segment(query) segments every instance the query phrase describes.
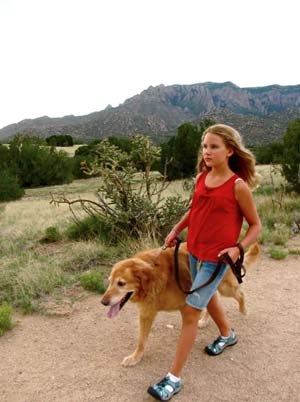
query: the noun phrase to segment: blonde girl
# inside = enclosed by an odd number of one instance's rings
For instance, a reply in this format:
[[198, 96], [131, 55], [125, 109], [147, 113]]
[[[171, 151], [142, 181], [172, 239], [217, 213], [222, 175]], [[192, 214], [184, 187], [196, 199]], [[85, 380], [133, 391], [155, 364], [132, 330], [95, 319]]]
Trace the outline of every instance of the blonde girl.
[[[255, 168], [255, 160], [251, 152], [244, 147], [239, 132], [232, 127], [221, 124], [216, 124], [206, 129], [203, 135], [198, 164], [198, 173], [192, 201], [190, 209], [174, 227], [165, 239], [165, 244], [170, 247], [175, 245], [179, 234], [183, 229], [188, 228], [187, 244], [189, 255], [191, 276], [193, 281], [192, 289], [198, 287], [209, 279], [214, 271], [219, 257], [227, 252], [234, 262], [239, 258], [240, 249], [236, 245], [240, 236], [243, 219], [248, 223], [248, 229], [239, 244], [245, 249], [256, 241], [261, 228], [261, 224], [250, 189], [256, 185]], [[188, 357], [197, 334], [198, 322], [202, 310], [206, 308], [215, 322], [220, 332], [219, 337], [205, 348], [205, 352], [210, 355], [215, 356], [223, 352], [226, 347], [235, 345], [237, 341], [236, 335], [229, 323], [217, 291], [218, 286], [226, 273], [228, 266], [224, 263], [218, 276], [211, 284], [187, 296], [184, 311], [181, 331], [174, 360], [167, 375], [160, 381], [148, 388], [148, 392], [157, 400], [166, 401], [181, 390], [182, 386], [181, 372]]]

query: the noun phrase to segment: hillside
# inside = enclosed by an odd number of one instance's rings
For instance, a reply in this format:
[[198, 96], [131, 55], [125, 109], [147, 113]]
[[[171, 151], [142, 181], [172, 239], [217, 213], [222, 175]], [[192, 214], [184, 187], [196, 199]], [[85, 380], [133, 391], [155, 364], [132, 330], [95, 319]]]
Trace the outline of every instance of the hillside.
[[45, 137], [56, 134], [69, 134], [76, 138], [86, 141], [111, 136], [129, 136], [135, 133], [141, 133], [149, 135], [161, 141], [166, 137], [173, 134], [179, 125], [185, 122], [197, 123], [208, 116], [218, 122], [230, 124], [239, 129], [243, 135], [247, 144], [261, 144], [280, 139], [286, 129], [288, 122], [300, 116], [300, 85], [292, 86], [284, 86], [274, 85], [265, 87], [241, 88], [230, 82], [220, 83], [207, 82], [193, 85], [177, 85], [149, 87], [140, 94], [133, 96], [117, 107], [108, 107], [104, 110], [83, 116], [67, 116], [60, 118], [50, 118], [46, 116], [35, 119], [27, 119], [0, 129], [0, 141], [8, 140], [17, 133]]

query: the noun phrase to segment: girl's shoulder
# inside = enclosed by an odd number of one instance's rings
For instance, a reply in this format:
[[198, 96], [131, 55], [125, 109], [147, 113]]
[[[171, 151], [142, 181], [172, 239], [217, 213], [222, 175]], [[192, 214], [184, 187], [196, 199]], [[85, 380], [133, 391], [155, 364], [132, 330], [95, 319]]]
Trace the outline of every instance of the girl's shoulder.
[[234, 180], [233, 179], [234, 188], [236, 189], [243, 188], [243, 186], [247, 185], [243, 179], [239, 176], [235, 174], [233, 178]]
[[234, 190], [236, 198], [239, 198], [239, 196], [251, 193], [251, 191], [248, 185], [241, 177], [237, 177], [234, 181]]
[[208, 172], [207, 171], [203, 171], [199, 173], [198, 173], [195, 179], [195, 186], [197, 185], [200, 180], [201, 176], [202, 178], [206, 176], [204, 175], [207, 175]]

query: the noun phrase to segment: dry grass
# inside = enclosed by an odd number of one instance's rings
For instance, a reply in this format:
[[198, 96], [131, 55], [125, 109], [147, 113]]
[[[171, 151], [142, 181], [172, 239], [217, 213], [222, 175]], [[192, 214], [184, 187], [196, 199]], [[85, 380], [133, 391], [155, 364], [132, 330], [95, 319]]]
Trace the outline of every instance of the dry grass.
[[256, 166], [256, 172], [261, 176], [261, 180], [260, 185], [263, 186], [273, 186], [278, 187], [282, 184], [285, 184], [285, 181], [281, 174], [280, 169], [280, 167], [275, 165], [260, 165]]
[[71, 222], [71, 213], [66, 205], [55, 206], [50, 204], [51, 197], [50, 192], [62, 192], [72, 197], [85, 196], [94, 198], [93, 191], [99, 184], [96, 179], [87, 180], [77, 181], [67, 186], [56, 186], [44, 188], [26, 190], [26, 194], [23, 199], [5, 204], [0, 204], [0, 218], [1, 222], [0, 237], [0, 253], [1, 257], [0, 274], [0, 303], [4, 298], [14, 305], [29, 311], [37, 307], [34, 303], [36, 299], [48, 294], [58, 287], [66, 286], [77, 281], [80, 273], [84, 270], [109, 259], [104, 258], [108, 251], [98, 242], [73, 242], [65, 240], [48, 245], [42, 245], [40, 241], [47, 227], [54, 226], [62, 233]]
[[74, 156], [77, 149], [80, 148], [80, 147], [86, 145], [84, 144], [78, 144], [80, 145], [75, 145], [68, 147], [55, 147], [57, 151], [62, 151], [66, 152], [69, 156]]

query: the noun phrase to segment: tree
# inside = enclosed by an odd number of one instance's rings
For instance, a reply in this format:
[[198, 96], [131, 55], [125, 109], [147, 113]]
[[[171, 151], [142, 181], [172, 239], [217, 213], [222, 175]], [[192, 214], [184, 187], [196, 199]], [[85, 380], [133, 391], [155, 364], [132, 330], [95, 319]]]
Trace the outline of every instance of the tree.
[[283, 137], [283, 150], [282, 171], [284, 176], [288, 182], [292, 187], [293, 190], [300, 193], [300, 120], [299, 118], [289, 123], [288, 127]]
[[198, 156], [202, 135], [206, 128], [215, 123], [214, 121], [207, 119], [202, 120], [198, 126], [188, 123], [183, 123], [177, 130], [177, 135], [173, 137], [166, 143], [162, 145], [162, 160], [164, 164], [169, 160], [168, 169], [168, 177], [170, 180], [190, 177], [195, 174], [197, 165]]
[[73, 146], [74, 144], [74, 142], [72, 136], [68, 135], [54, 135], [47, 137], [46, 140], [47, 145], [52, 146], [57, 146], [64, 147]]
[[261, 146], [255, 146], [251, 148], [255, 156], [257, 164], [272, 164], [272, 163], [276, 164], [281, 163], [282, 159], [283, 149], [283, 144], [278, 142], [271, 142], [273, 143], [267, 145]]
[[10, 154], [10, 169], [18, 177], [22, 187], [34, 187], [58, 184], [66, 183], [72, 181], [73, 160], [64, 152], [57, 152], [53, 149], [49, 149], [46, 147], [41, 147], [39, 141], [32, 137], [26, 136], [21, 136], [17, 135], [12, 141], [9, 148]]
[[4, 145], [0, 144], [0, 167], [1, 171], [4, 169], [8, 168], [10, 163], [10, 152], [8, 147]]

